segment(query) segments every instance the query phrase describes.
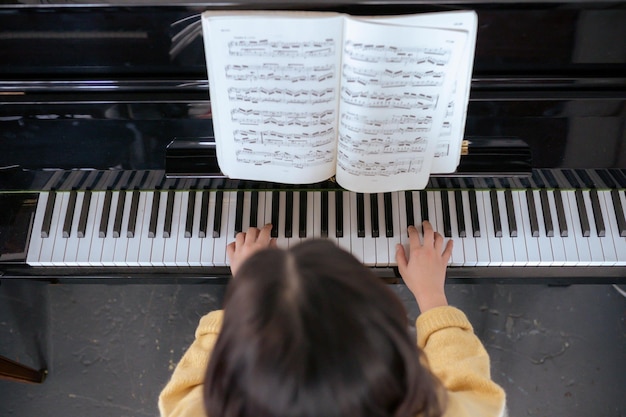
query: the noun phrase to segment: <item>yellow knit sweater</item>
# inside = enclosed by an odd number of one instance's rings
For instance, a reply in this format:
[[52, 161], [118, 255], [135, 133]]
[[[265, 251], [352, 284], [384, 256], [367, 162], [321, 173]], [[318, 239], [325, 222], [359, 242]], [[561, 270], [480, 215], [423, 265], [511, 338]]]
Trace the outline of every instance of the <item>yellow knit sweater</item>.
[[[472, 326], [463, 312], [453, 307], [446, 306], [432, 309], [420, 315], [416, 322], [418, 338], [418, 346], [424, 350], [432, 371], [442, 382], [447, 391], [447, 402], [444, 417], [478, 416], [485, 417], [497, 417], [505, 415], [505, 392], [491, 380], [489, 358], [487, 353], [479, 339], [475, 336]], [[208, 361], [222, 324], [223, 311], [219, 310], [210, 313], [202, 317], [195, 334], [195, 339], [178, 364], [170, 380], [159, 396], [159, 409], [162, 417], [204, 417], [203, 392], [203, 381]]]

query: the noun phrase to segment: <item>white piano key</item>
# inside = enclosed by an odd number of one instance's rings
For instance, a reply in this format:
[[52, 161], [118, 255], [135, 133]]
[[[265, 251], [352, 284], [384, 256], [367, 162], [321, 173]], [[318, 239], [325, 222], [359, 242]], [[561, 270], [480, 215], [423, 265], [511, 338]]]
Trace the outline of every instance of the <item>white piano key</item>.
[[[526, 242], [526, 237], [524, 227], [522, 220], [522, 214], [519, 205], [519, 201], [518, 194], [522, 194], [523, 192], [512, 191], [511, 195], [511, 199], [514, 209], [514, 216], [517, 229], [517, 236], [511, 238], [515, 254], [514, 266], [527, 266], [529, 258]], [[508, 225], [508, 218], [507, 220], [507, 227]]]
[[[351, 205], [352, 203], [349, 192], [341, 191], [343, 206], [343, 210], [341, 214], [342, 218], [343, 226], [343, 237], [337, 237], [337, 242], [340, 247], [349, 252], [352, 252], [352, 236], [356, 234], [356, 230], [352, 230], [352, 223], [351, 218], [355, 216], [351, 215], [352, 211], [350, 210], [355, 208]], [[358, 251], [358, 248], [354, 249]], [[361, 259], [362, 257], [362, 251], [361, 253]]]
[[[602, 237], [598, 237], [595, 220], [589, 223], [593, 223], [591, 231], [592, 234], [600, 243], [604, 260], [602, 263], [603, 266], [614, 266], [617, 262], [617, 253], [615, 247], [615, 243], [610, 235], [611, 229], [607, 229], [608, 221], [608, 213], [604, 204], [604, 200], [601, 198], [601, 194], [606, 193], [603, 191], [598, 191], [598, 201], [600, 204], [600, 211], [604, 219], [605, 235]], [[582, 194], [588, 194], [585, 200], [585, 204], [589, 204], [591, 207], [591, 199], [587, 192]]]
[[[365, 237], [360, 238], [363, 249], [363, 263], [367, 266], [375, 266], [377, 262], [377, 254], [376, 239], [372, 235], [372, 216], [371, 218], [372, 210], [370, 196], [369, 194], [364, 194], [364, 209], [365, 231]], [[351, 214], [356, 218], [356, 212]]]
[[[405, 253], [408, 248], [409, 241], [408, 236], [408, 224], [406, 211], [407, 197], [405, 192], [397, 192], [398, 202], [398, 224], [399, 230], [397, 231], [400, 242], [405, 249]], [[411, 204], [412, 202], [412, 192], [410, 192]], [[395, 256], [395, 247], [394, 249], [394, 258]]]
[[235, 240], [234, 236], [236, 212], [236, 192], [224, 192], [223, 199], [220, 236], [214, 240], [213, 251], [213, 262], [214, 266], [226, 266], [230, 264], [226, 251], [227, 245]]
[[[140, 245], [137, 260], [139, 266], [151, 266], [152, 250], [152, 245], [154, 238], [149, 237], [149, 228], [153, 201], [156, 195], [154, 192], [145, 192], [145, 202], [142, 223], [143, 224], [141, 234], [139, 235], [140, 241]], [[140, 221], [139, 217], [137, 221]]]
[[571, 219], [571, 223], [568, 219], [568, 225], [570, 226], [570, 230], [574, 235], [574, 239], [576, 243], [579, 260], [578, 265], [581, 266], [589, 266], [592, 260], [589, 246], [589, 242], [587, 238], [583, 237], [574, 191], [563, 191], [562, 195], [564, 207], [567, 203], [569, 210], [569, 215]]
[[[502, 266], [503, 261], [503, 257], [501, 243], [501, 238], [496, 237], [496, 235], [493, 223], [493, 216], [490, 196], [489, 192], [481, 191], [477, 193], [477, 205], [480, 213], [482, 211], [481, 223], [485, 225], [484, 227], [489, 248], [489, 257], [490, 259], [489, 266]], [[482, 201], [482, 208], [481, 205], [481, 199]]]
[[406, 236], [407, 231], [406, 227], [402, 230], [401, 221], [402, 214], [406, 215], [404, 204], [400, 204], [399, 196], [404, 194], [404, 192], [399, 192], [397, 193], [392, 193], [391, 196], [393, 219], [394, 236], [388, 238], [388, 252], [389, 266], [396, 266], [397, 264], [395, 257], [396, 249], [396, 245], [402, 242], [402, 235]]
[[[115, 241], [115, 247], [113, 261], [116, 266], [128, 266], [126, 260], [129, 240], [127, 232], [131, 206], [132, 204], [132, 192], [126, 192], [124, 199], [121, 228], [119, 237], [114, 239]], [[122, 192], [118, 192], [118, 199]]]
[[[553, 236], [549, 238], [551, 244], [553, 257], [552, 266], [565, 266], [569, 260], [565, 249], [564, 241], [560, 234], [558, 223], [558, 218], [554, 193], [548, 190], [547, 195], [550, 208], [550, 211], [553, 222], [554, 232]], [[575, 255], [575, 251], [572, 253], [568, 253], [571, 255]]]
[[336, 235], [336, 197], [334, 191], [329, 191], [328, 194], [328, 238], [337, 244], [338, 244], [338, 239]]
[[293, 205], [292, 228], [292, 236], [287, 239], [287, 243], [290, 248], [300, 243], [301, 239], [299, 236], [300, 207], [300, 191], [293, 191]]
[[39, 266], [41, 261], [40, 258], [42, 248], [44, 240], [49, 238], [41, 238], [41, 230], [45, 213], [45, 209], [48, 201], [49, 193], [47, 192], [41, 192], [39, 195], [32, 229], [26, 261], [30, 266]]
[[154, 238], [152, 238], [152, 248], [150, 260], [151, 265], [155, 267], [160, 266], [164, 266], [163, 262], [165, 245], [167, 239], [164, 236], [164, 230], [167, 207], [168, 191], [164, 190], [158, 194], [160, 194], [160, 200], [157, 220], [155, 234]]
[[591, 258], [590, 266], [600, 266], [605, 262], [601, 239], [597, 235], [597, 231], [592, 210], [591, 201], [588, 191], [583, 191], [582, 194], [585, 201], [586, 211], [590, 229], [590, 233], [587, 239], [588, 240]]
[[[364, 248], [364, 238], [359, 238], [357, 235], [356, 197], [356, 193], [352, 192], [344, 192], [344, 199], [343, 203], [344, 207], [344, 211], [349, 209], [350, 216], [349, 214], [350, 242], [351, 253], [363, 263], [365, 263]], [[344, 223], [344, 228], [346, 224]]]
[[51, 234], [53, 226], [55, 230], [55, 236], [50, 261], [52, 265], [64, 265], [64, 261], [67, 238], [63, 238], [62, 230], [69, 199], [69, 192], [58, 192], [56, 200], [55, 208], [58, 207], [59, 209], [58, 217], [55, 215], [56, 222], [51, 227]]
[[78, 254], [78, 249], [80, 242], [85, 238], [79, 238], [77, 233], [78, 225], [80, 219], [82, 206], [85, 195], [85, 192], [77, 192], [76, 196], [75, 209], [69, 236], [67, 240], [64, 262], [65, 266], [77, 266], [78, 260], [77, 256]]
[[[125, 261], [128, 266], [140, 266], [139, 259], [140, 248], [142, 239], [148, 239], [147, 234], [147, 226], [144, 221], [144, 218], [146, 209], [147, 193], [145, 192], [140, 192], [138, 201], [135, 231], [132, 238], [128, 237], [127, 229], [122, 229], [122, 233], [127, 237], [128, 241]], [[132, 192], [130, 198], [132, 205]]]
[[574, 219], [572, 218], [569, 203], [569, 199], [565, 196], [565, 192], [561, 190], [561, 198], [563, 202], [563, 205], [565, 220], [568, 226], [568, 235], [560, 238], [562, 240], [566, 259], [565, 266], [575, 266], [580, 264], [580, 254], [578, 250], [577, 238], [573, 227]]
[[444, 231], [443, 212], [442, 200], [440, 191], [429, 192], [429, 213], [430, 221], [435, 231], [443, 235]]
[[469, 208], [470, 207], [468, 191], [462, 191], [461, 193], [464, 209], [464, 219], [467, 231], [466, 237], [462, 239], [464, 254], [464, 264], [468, 266], [477, 266], [479, 262], [477, 244], [476, 240], [471, 231], [471, 214]]
[[[213, 250], [213, 242], [214, 240], [212, 231], [213, 225], [215, 206], [215, 193], [198, 189], [195, 194], [194, 209], [194, 213], [190, 237], [181, 239], [187, 242], [181, 243], [177, 250], [177, 258], [182, 259], [185, 255], [184, 247], [188, 249], [186, 254], [187, 258], [187, 265], [194, 267], [205, 266], [212, 266]], [[206, 202], [208, 208], [207, 215], [206, 234], [200, 236], [200, 222], [203, 202], [203, 198], [205, 191], [208, 198]], [[210, 260], [207, 264], [203, 264], [202, 257], [206, 252], [210, 255]], [[189, 201], [189, 194], [183, 199]]]
[[113, 231], [114, 223], [119, 196], [119, 192], [112, 192], [110, 210], [108, 216], [109, 220], [107, 226], [106, 237], [102, 238], [103, 242], [101, 257], [100, 262], [104, 267], [112, 266], [116, 266], [114, 261], [115, 247], [117, 239], [113, 237]]
[[500, 190], [496, 192], [498, 197], [498, 210], [500, 217], [502, 232], [502, 237], [500, 238], [500, 244], [502, 252], [502, 266], [514, 266], [515, 264], [516, 256], [513, 241], [514, 238], [510, 236], [508, 217], [506, 209], [505, 192]]
[[310, 206], [308, 210], [311, 228], [311, 233], [307, 232], [307, 236], [315, 238], [321, 238], [321, 214], [322, 210], [321, 203], [321, 192], [309, 192], [307, 200]]
[[525, 238], [527, 258], [527, 266], [539, 266], [541, 262], [541, 255], [539, 251], [539, 246], [537, 238], [533, 237], [530, 224], [528, 205], [525, 192], [516, 192], [512, 195], [517, 198], [521, 222], [518, 222], [518, 228], [521, 228], [521, 232]]
[[[179, 233], [179, 227], [180, 219], [182, 218], [186, 220], [186, 216], [183, 215], [181, 211], [182, 195], [187, 193], [185, 193], [178, 191], [174, 193], [174, 202], [172, 210], [171, 232], [168, 238], [164, 238], [164, 250], [162, 260], [162, 264], [165, 266], [178, 266], [177, 252], [178, 242], [179, 235], [184, 237], [184, 222], [183, 227]], [[184, 261], [182, 260], [183, 266], [186, 265], [186, 256]]]
[[543, 209], [539, 190], [533, 190], [532, 192], [535, 204], [536, 213], [539, 229], [539, 236], [535, 238], [538, 244], [541, 258], [540, 266], [552, 266], [554, 263], [554, 257], [551, 239], [547, 235], [543, 213]]
[[[176, 239], [175, 262], [176, 266], [180, 266], [184, 267], [189, 266], [188, 258], [190, 253], [190, 242], [193, 237], [185, 238], [185, 232], [190, 192], [188, 191], [179, 191], [175, 200], [174, 212], [172, 228], [172, 237]], [[176, 203], [179, 202], [179, 206], [178, 213], [176, 213]], [[199, 212], [194, 212], [194, 217], [199, 217]], [[194, 238], [194, 243], [198, 243], [197, 242]]]
[[464, 246], [463, 244], [464, 240], [460, 236], [458, 225], [458, 220], [456, 210], [456, 202], [455, 195], [454, 191], [447, 191], [449, 200], [450, 210], [451, 232], [453, 243], [453, 247], [450, 265], [455, 266], [460, 266], [464, 265]]
[[286, 249], [289, 247], [288, 243], [288, 239], [285, 233], [286, 205], [286, 192], [282, 190], [279, 194], [279, 224], [277, 225], [278, 229], [277, 245], [279, 248]]
[[249, 229], [250, 225], [251, 200], [251, 196], [252, 192], [250, 191], [245, 191], [243, 194], [243, 206], [242, 227], [242, 231], [245, 232]]
[[[258, 226], [262, 227], [267, 224], [272, 224], [271, 207], [271, 203], [272, 199], [271, 192], [259, 192], [258, 202], [259, 206], [258, 219]], [[277, 225], [272, 225], [273, 229]]]
[[610, 236], [613, 242], [616, 254], [616, 259], [615, 266], [626, 266], [626, 237], [620, 236], [619, 228], [617, 223], [617, 219], [613, 207], [611, 194], [607, 191], [599, 192], [601, 207], [607, 226], [607, 237], [610, 229]]
[[379, 236], [376, 240], [376, 266], [383, 267], [389, 266], [390, 260], [390, 247], [391, 239], [386, 236], [385, 208], [384, 205], [384, 193], [378, 193], [378, 214], [379, 232]]

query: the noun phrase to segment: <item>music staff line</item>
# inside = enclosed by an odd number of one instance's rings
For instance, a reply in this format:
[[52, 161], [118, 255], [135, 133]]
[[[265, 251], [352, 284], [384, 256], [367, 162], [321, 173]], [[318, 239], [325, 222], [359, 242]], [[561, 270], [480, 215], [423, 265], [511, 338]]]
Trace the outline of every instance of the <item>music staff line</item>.
[[335, 65], [313, 66], [307, 66], [298, 64], [283, 66], [271, 63], [266, 63], [261, 65], [227, 65], [225, 68], [225, 75], [227, 79], [231, 79], [237, 81], [288, 81], [292, 83], [300, 82], [313, 81], [322, 82], [335, 78]]
[[266, 126], [270, 125], [281, 126], [297, 126], [304, 127], [319, 126], [334, 125], [335, 122], [334, 111], [330, 110], [319, 112], [308, 113], [304, 112], [259, 111], [258, 110], [244, 109], [239, 108], [231, 110], [231, 120], [239, 125], [256, 126]]
[[357, 43], [347, 40], [344, 46], [344, 54], [357, 61], [372, 63], [392, 63], [415, 64], [428, 64], [438, 66], [444, 66], [448, 63], [451, 56], [451, 49], [420, 47], [399, 47], [387, 45], [378, 45]]
[[419, 110], [430, 110], [435, 109], [438, 101], [438, 95], [433, 95], [419, 94], [407, 92], [399, 94], [385, 94], [376, 92], [360, 91], [353, 91], [344, 87], [341, 90], [342, 100], [346, 103], [361, 107], [374, 108], [397, 108]]
[[354, 159], [340, 150], [338, 150], [337, 157], [337, 162], [340, 168], [352, 175], [361, 176], [382, 176], [387, 177], [401, 174], [412, 173], [420, 173], [424, 158], [398, 159], [392, 161], [384, 162], [376, 161], [372, 162], [368, 162], [361, 160], [354, 161]]
[[343, 136], [339, 142], [338, 148], [343, 151], [361, 155], [377, 155], [392, 154], [423, 153], [426, 149], [426, 142], [421, 138], [411, 141], [394, 141], [391, 143], [386, 143], [385, 139], [375, 138], [380, 140], [380, 143], [375, 140], [369, 141], [359, 141], [349, 140], [344, 137]]
[[334, 55], [336, 48], [336, 43], [334, 39], [326, 39], [322, 41], [314, 41], [294, 42], [272, 41], [266, 39], [261, 40], [248, 40], [232, 41], [228, 43], [228, 51], [230, 56], [248, 56], [279, 57], [297, 57], [301, 58], [314, 57], [322, 57]]
[[418, 117], [413, 115], [393, 116], [389, 118], [381, 119], [371, 119], [366, 116], [354, 114], [349, 112], [341, 116], [341, 125], [347, 129], [356, 133], [361, 133], [371, 135], [392, 135], [397, 133], [420, 132], [429, 132], [432, 128], [432, 116]]
[[268, 89], [263, 87], [257, 88], [235, 88], [233, 87], [228, 89], [228, 98], [232, 101], [239, 101], [257, 103], [265, 102], [291, 104], [318, 104], [331, 102], [335, 100], [335, 88], [327, 88], [318, 90], [296, 89], [297, 90], [278, 88], [272, 88]]
[[434, 87], [443, 85], [444, 79], [444, 72], [431, 70], [427, 71], [406, 71], [400, 70], [394, 71], [389, 69], [377, 70], [362, 68], [344, 64], [342, 76], [347, 83], [353, 83], [365, 86], [378, 86], [384, 88], [413, 87]]
[[325, 164], [334, 162], [334, 152], [329, 150], [325, 151], [316, 150], [301, 154], [292, 153], [283, 151], [267, 152], [260, 152], [245, 148], [236, 152], [236, 157], [238, 162], [256, 165], [267, 165], [284, 166], [298, 168], [303, 168]]
[[318, 147], [328, 145], [334, 142], [335, 136], [335, 129], [332, 127], [326, 130], [310, 133], [291, 133], [291, 134], [274, 131], [234, 130], [234, 143], [245, 144], [254, 144], [274, 146], [297, 147]]

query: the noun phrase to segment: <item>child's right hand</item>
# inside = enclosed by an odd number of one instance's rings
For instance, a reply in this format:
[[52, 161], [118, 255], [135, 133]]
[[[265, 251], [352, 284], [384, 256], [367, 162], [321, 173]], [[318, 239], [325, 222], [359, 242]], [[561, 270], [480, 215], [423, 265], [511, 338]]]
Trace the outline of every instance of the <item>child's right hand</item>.
[[409, 226], [408, 230], [409, 236], [409, 258], [408, 261], [403, 246], [398, 244], [396, 248], [396, 260], [399, 271], [404, 281], [415, 297], [419, 307], [422, 313], [432, 308], [447, 305], [444, 288], [446, 269], [452, 253], [453, 241], [449, 240], [444, 249], [443, 244], [444, 240], [440, 233], [434, 231], [431, 224], [427, 221], [423, 221], [423, 244], [420, 240], [419, 231], [413, 226]]

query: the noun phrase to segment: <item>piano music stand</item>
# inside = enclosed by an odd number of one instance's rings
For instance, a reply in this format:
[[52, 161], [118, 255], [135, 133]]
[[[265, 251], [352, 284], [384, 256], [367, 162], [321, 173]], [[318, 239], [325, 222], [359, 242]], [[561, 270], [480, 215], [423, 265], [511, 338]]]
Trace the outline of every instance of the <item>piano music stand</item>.
[[41, 383], [44, 381], [48, 371], [44, 369], [38, 371], [33, 369], [0, 355], [0, 379], [6, 379], [20, 382], [33, 383]]

